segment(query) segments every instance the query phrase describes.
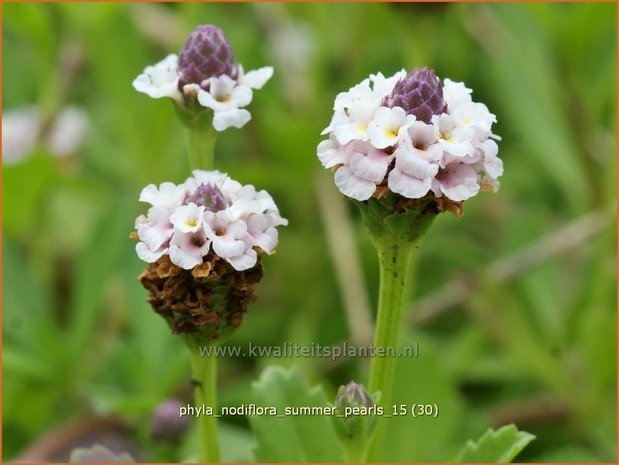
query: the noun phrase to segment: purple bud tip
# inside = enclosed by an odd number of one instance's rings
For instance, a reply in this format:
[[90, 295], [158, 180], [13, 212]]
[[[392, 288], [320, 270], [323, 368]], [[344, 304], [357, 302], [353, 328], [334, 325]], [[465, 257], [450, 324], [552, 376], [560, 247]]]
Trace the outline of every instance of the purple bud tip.
[[198, 206], [205, 206], [207, 210], [214, 212], [222, 210], [228, 207], [228, 203], [225, 198], [222, 192], [215, 184], [209, 183], [205, 184], [201, 184], [194, 193], [188, 196], [185, 203], [193, 202]]
[[415, 115], [418, 120], [429, 124], [433, 115], [439, 115], [447, 111], [447, 106], [443, 97], [443, 89], [442, 84], [434, 72], [426, 67], [413, 69], [406, 77], [397, 82], [390, 96], [385, 98], [384, 104], [389, 107], [400, 107], [404, 109], [406, 113]]
[[151, 425], [150, 429], [152, 438], [156, 440], [172, 441], [180, 439], [189, 426], [189, 421], [188, 417], [181, 417], [179, 413], [182, 405], [178, 400], [170, 399], [161, 404], [156, 410], [151, 420]]
[[368, 407], [374, 405], [375, 403], [372, 398], [363, 386], [351, 381], [346, 385], [342, 385], [338, 390], [334, 406], [339, 409], [343, 409], [346, 407], [355, 407], [364, 406]]
[[224, 74], [233, 77], [236, 73], [231, 48], [222, 30], [213, 25], [200, 25], [189, 36], [179, 54], [178, 64], [179, 82], [179, 87], [181, 91], [186, 84], [194, 83], [199, 85], [205, 80], [211, 77], [218, 77]]

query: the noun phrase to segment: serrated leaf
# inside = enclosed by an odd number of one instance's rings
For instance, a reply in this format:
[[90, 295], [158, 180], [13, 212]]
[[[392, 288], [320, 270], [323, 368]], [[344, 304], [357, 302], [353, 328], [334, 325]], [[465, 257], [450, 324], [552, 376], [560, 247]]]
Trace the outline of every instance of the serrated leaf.
[[[249, 421], [258, 443], [256, 449], [256, 458], [258, 462], [337, 462], [343, 460], [343, 454], [330, 418], [324, 415], [282, 416], [263, 415], [265, 416], [250, 416]], [[276, 407], [278, 415], [284, 415], [286, 407], [328, 407], [328, 402], [321, 387], [309, 388], [299, 372], [294, 368], [286, 370], [282, 367], [270, 366], [265, 369], [258, 381], [253, 383], [252, 390], [256, 405], [264, 407]]]
[[469, 440], [459, 455], [457, 460], [458, 462], [473, 463], [481, 462], [488, 463], [509, 463], [536, 437], [532, 434], [518, 430], [515, 425], [511, 424], [502, 427], [497, 430], [489, 429], [483, 434], [477, 442]]

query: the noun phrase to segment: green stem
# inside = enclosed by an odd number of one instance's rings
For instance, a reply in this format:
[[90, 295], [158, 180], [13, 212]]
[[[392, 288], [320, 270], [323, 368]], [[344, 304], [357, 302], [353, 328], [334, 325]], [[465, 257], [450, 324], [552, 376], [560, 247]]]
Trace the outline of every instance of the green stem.
[[201, 415], [197, 418], [198, 426], [198, 434], [200, 446], [200, 462], [205, 463], [212, 463], [219, 462], [218, 425], [215, 415], [217, 407], [216, 398], [216, 358], [214, 354], [202, 356], [197, 348], [192, 348], [191, 353], [192, 371], [192, 375], [195, 386], [194, 394], [195, 398], [195, 405], [199, 408], [203, 406], [213, 408], [213, 415]]
[[[408, 293], [411, 263], [415, 248], [416, 242], [400, 242], [396, 239], [377, 243], [380, 271], [379, 296], [376, 327], [374, 341], [374, 347], [386, 352], [397, 349], [397, 339], [403, 304]], [[370, 368], [369, 393], [380, 391], [380, 404], [384, 407], [386, 412], [390, 412], [391, 399], [396, 360], [395, 356], [373, 357]], [[368, 460], [375, 460], [378, 446], [382, 441], [384, 424], [379, 418], [376, 434], [369, 450]]]
[[368, 445], [363, 446], [357, 442], [356, 444], [351, 444], [344, 448], [345, 452], [345, 461], [348, 463], [363, 463], [368, 450]]
[[216, 138], [216, 133], [212, 125], [206, 126], [207, 125], [196, 124], [195, 126], [186, 128], [186, 141], [188, 152], [190, 170], [198, 169], [209, 170], [213, 168], [214, 160], [214, 149]]

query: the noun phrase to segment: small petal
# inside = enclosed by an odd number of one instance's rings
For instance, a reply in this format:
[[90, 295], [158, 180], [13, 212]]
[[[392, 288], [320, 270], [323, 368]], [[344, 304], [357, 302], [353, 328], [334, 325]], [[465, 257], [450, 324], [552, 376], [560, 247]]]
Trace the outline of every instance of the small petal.
[[146, 67], [142, 74], [135, 78], [132, 84], [134, 88], [138, 91], [146, 94], [153, 98], [169, 97], [180, 102], [182, 101], [182, 96], [178, 88], [178, 83], [177, 66], [178, 58], [176, 54], [172, 54], [167, 56], [164, 60], [154, 65]]
[[274, 71], [272, 67], [268, 66], [259, 69], [251, 71], [245, 74], [240, 73], [238, 80], [239, 84], [255, 89], [259, 89], [263, 87], [268, 80], [272, 77]]
[[230, 127], [242, 128], [251, 118], [251, 114], [246, 109], [233, 109], [226, 111], [216, 111], [213, 118], [213, 127], [220, 132]]
[[420, 179], [408, 175], [398, 168], [396, 167], [389, 173], [388, 182], [388, 186], [390, 190], [407, 198], [414, 199], [421, 198], [427, 194], [432, 184], [432, 177], [428, 177]]
[[376, 190], [376, 185], [374, 182], [365, 180], [354, 175], [351, 171], [349, 167], [343, 166], [336, 171], [334, 178], [336, 184], [341, 193], [347, 196], [360, 201], [366, 200], [370, 198]]

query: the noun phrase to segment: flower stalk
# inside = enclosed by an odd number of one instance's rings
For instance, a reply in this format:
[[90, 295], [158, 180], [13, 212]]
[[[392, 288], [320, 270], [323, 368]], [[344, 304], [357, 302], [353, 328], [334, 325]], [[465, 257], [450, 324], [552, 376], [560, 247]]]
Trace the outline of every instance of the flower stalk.
[[187, 150], [188, 154], [189, 166], [191, 170], [198, 169], [212, 169], [214, 162], [214, 149], [217, 135], [215, 131], [212, 127], [209, 122], [208, 126], [195, 125], [198, 127], [189, 127], [185, 130]]
[[[195, 386], [194, 391], [195, 403], [197, 407], [212, 407], [215, 411], [217, 407], [216, 390], [217, 375], [216, 358], [214, 353], [202, 355], [197, 345], [192, 344], [188, 344], [191, 352], [192, 380]], [[200, 462], [205, 463], [215, 463], [219, 461], [218, 425], [216, 415], [200, 415], [197, 419], [198, 435], [200, 446]]]
[[[373, 198], [366, 202], [359, 204], [362, 216], [373, 243], [378, 253], [380, 274], [379, 295], [374, 342], [374, 347], [396, 348], [403, 304], [407, 299], [410, 287], [411, 264], [419, 243], [437, 214], [436, 207], [433, 201], [405, 201], [399, 196], [390, 195], [381, 200]], [[368, 388], [370, 392], [380, 393], [380, 404], [387, 409], [390, 404], [395, 370], [396, 357], [374, 357], [371, 362]], [[383, 437], [383, 422], [378, 419], [375, 435], [366, 455], [368, 461], [378, 460], [377, 453]]]

